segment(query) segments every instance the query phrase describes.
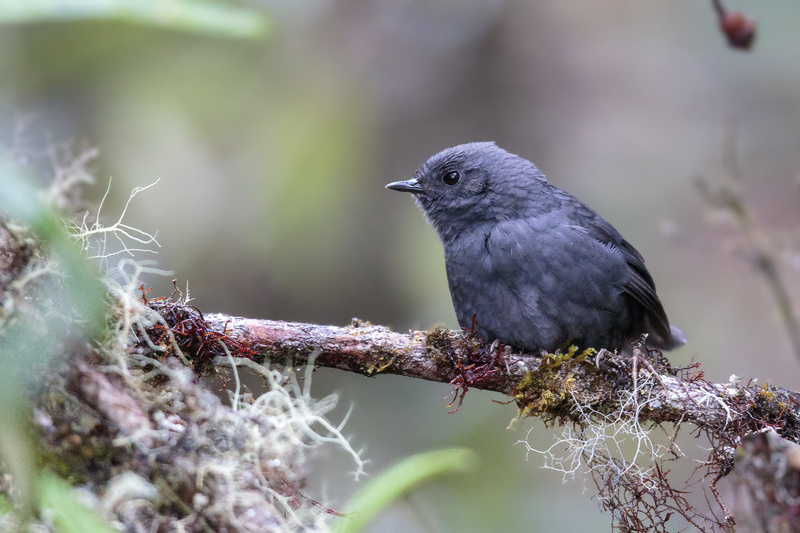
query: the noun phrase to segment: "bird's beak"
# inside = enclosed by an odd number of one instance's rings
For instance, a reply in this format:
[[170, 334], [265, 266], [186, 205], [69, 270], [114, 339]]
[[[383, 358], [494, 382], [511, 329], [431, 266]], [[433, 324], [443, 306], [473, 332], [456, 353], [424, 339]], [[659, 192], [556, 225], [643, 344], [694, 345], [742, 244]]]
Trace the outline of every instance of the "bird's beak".
[[403, 181], [398, 181], [390, 183], [385, 186], [386, 188], [398, 191], [413, 193], [423, 193], [424, 190], [417, 178], [407, 180]]

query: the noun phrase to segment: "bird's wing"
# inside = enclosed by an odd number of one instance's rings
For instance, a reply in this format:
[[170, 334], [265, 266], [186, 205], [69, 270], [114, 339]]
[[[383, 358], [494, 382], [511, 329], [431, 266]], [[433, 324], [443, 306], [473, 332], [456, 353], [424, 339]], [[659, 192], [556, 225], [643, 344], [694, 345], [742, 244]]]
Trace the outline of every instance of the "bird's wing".
[[577, 213], [573, 220], [577, 222], [573, 228], [586, 233], [598, 241], [611, 252], [621, 254], [626, 262], [630, 276], [624, 282], [622, 287], [623, 291], [641, 305], [645, 312], [654, 331], [663, 339], [671, 339], [671, 332], [669, 322], [663, 307], [656, 294], [654, 280], [645, 267], [643, 257], [632, 245], [625, 240], [613, 226], [592, 210], [584, 205], [576, 206]]

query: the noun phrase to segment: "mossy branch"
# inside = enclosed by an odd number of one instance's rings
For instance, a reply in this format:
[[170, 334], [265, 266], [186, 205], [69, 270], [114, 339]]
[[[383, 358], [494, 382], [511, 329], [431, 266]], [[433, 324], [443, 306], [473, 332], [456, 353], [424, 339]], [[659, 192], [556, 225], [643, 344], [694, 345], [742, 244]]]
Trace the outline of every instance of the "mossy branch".
[[[651, 377], [656, 380], [646, 408], [639, 415], [652, 422], [688, 423], [711, 429], [728, 445], [736, 445], [739, 436], [771, 426], [783, 437], [796, 442], [800, 441], [800, 393], [773, 386], [742, 382], [734, 377], [730, 383], [716, 384], [705, 381], [696, 365], [686, 368], [674, 368], [654, 350], [635, 348], [633, 357], [602, 351], [543, 356], [513, 352], [509, 349], [491, 347], [469, 335], [440, 328], [430, 332], [400, 333], [356, 320], [344, 327], [245, 318], [219, 314], [204, 314], [194, 307], [181, 305], [171, 300], [152, 300], [147, 304], [162, 315], [171, 328], [183, 352], [197, 368], [204, 368], [223, 354], [218, 341], [222, 339], [234, 356], [251, 358], [257, 362], [305, 364], [313, 353], [315, 366], [341, 369], [371, 377], [381, 374], [391, 374], [451, 384], [462, 391], [469, 388], [503, 393], [517, 402], [523, 416], [542, 416], [550, 420], [580, 422], [579, 415], [572, 407], [577, 403], [602, 413], [620, 409], [620, 390], [634, 391], [637, 382]], [[164, 332], [150, 331], [151, 338]]]

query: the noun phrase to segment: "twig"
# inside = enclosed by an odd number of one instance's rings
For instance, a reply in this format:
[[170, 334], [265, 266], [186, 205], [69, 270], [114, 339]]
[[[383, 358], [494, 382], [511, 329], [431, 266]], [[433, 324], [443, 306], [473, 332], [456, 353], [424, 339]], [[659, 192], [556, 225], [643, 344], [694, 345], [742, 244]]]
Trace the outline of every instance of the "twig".
[[697, 185], [702, 195], [712, 208], [724, 210], [730, 214], [752, 263], [765, 279], [774, 298], [796, 356], [800, 359], [800, 323], [789, 296], [789, 291], [780, 274], [778, 267], [779, 259], [769, 238], [760, 228], [753, 214], [743, 199], [741, 173], [738, 167], [733, 130], [726, 135], [724, 146], [724, 162], [723, 182], [714, 189], [705, 180], [697, 179]]

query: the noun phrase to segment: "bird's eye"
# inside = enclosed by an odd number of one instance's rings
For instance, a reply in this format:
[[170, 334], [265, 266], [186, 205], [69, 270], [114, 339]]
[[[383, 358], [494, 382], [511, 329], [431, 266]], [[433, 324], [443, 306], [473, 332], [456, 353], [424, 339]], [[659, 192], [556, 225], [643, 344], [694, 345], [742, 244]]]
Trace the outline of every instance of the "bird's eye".
[[459, 172], [455, 171], [451, 171], [446, 174], [443, 178], [444, 183], [448, 185], [455, 185], [460, 180], [460, 176]]

